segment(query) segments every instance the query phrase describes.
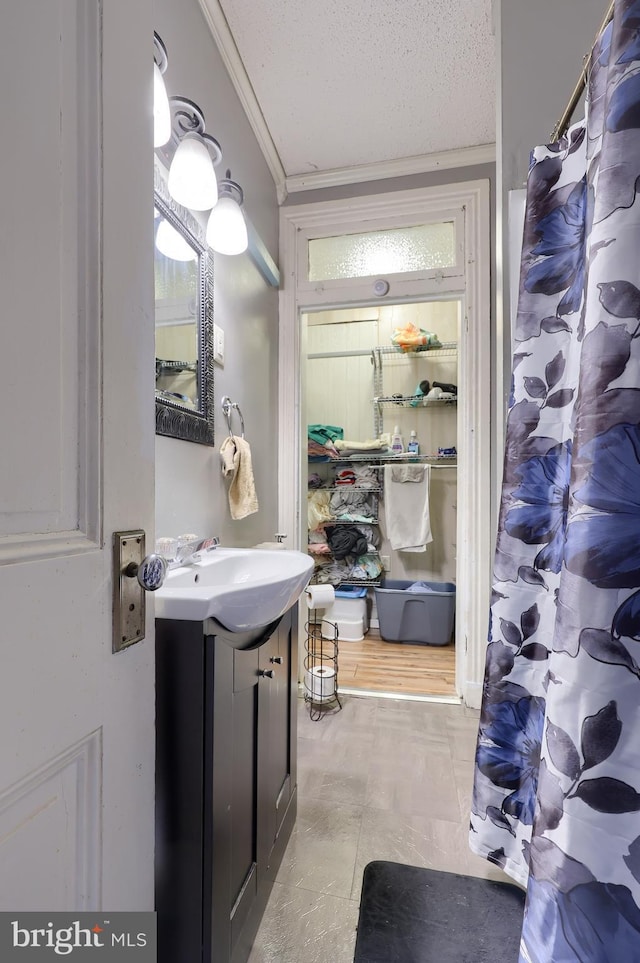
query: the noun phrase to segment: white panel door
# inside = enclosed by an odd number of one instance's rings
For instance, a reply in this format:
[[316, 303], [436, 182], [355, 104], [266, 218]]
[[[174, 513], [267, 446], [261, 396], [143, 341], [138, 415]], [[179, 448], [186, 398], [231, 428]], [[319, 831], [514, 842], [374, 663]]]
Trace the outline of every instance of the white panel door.
[[154, 467], [151, 82], [153, 29], [151, 0], [22, 0], [4, 5], [0, 35], [0, 211], [0, 405], [0, 652], [0, 910], [151, 909], [153, 904], [154, 781], [154, 673], [152, 612], [148, 612], [146, 640], [117, 655], [111, 654], [111, 532], [140, 527], [153, 536], [153, 471]]

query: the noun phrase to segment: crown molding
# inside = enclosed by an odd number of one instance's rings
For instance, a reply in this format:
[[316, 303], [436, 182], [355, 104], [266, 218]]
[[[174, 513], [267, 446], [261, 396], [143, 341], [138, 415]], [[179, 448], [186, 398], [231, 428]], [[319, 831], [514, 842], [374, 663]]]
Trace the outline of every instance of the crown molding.
[[427, 154], [324, 171], [316, 171], [286, 177], [284, 184], [288, 194], [303, 191], [326, 188], [424, 173], [496, 162], [496, 144], [488, 144]]
[[285, 195], [285, 171], [267, 125], [219, 0], [199, 0], [199, 4], [217, 46], [234, 87], [274, 180], [280, 203]]

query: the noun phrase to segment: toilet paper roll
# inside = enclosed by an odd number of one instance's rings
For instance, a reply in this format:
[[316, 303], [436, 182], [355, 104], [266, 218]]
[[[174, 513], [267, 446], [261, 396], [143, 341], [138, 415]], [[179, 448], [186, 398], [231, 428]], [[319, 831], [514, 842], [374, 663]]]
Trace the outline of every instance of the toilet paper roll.
[[330, 700], [335, 696], [336, 686], [335, 669], [327, 665], [316, 665], [305, 671], [305, 687], [311, 701], [317, 703], [325, 702]]
[[333, 604], [335, 600], [335, 592], [333, 586], [323, 584], [321, 585], [309, 585], [305, 591], [307, 600], [307, 605], [308, 609], [323, 609]]

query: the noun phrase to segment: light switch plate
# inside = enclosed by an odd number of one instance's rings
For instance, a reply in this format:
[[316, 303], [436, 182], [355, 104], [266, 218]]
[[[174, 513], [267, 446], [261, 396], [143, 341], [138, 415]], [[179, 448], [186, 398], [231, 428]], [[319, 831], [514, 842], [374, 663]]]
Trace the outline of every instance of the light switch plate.
[[213, 328], [213, 350], [214, 362], [222, 366], [224, 365], [224, 332], [221, 327], [214, 323]]

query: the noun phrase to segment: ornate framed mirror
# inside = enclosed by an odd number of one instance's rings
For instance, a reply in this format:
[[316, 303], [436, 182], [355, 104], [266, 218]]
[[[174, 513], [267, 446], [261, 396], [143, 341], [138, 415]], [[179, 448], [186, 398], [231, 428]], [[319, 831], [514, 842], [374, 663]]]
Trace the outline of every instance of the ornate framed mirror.
[[213, 253], [206, 244], [204, 229], [189, 210], [176, 203], [169, 195], [162, 166], [155, 160], [154, 169], [154, 264], [155, 286], [156, 402], [156, 433], [180, 439], [208, 445], [214, 445], [213, 285]]

